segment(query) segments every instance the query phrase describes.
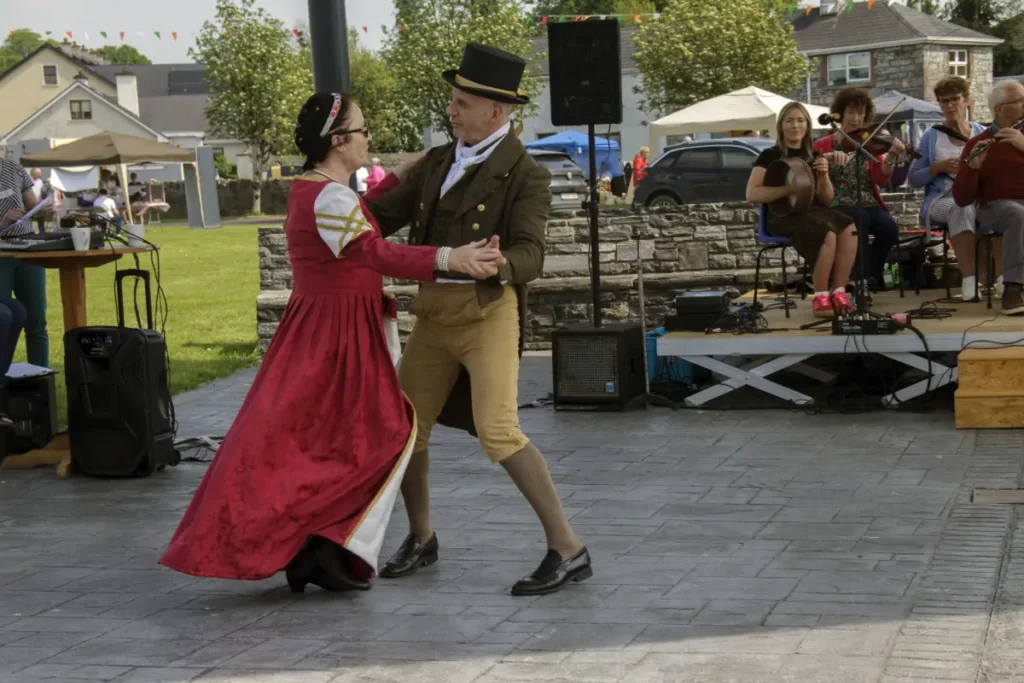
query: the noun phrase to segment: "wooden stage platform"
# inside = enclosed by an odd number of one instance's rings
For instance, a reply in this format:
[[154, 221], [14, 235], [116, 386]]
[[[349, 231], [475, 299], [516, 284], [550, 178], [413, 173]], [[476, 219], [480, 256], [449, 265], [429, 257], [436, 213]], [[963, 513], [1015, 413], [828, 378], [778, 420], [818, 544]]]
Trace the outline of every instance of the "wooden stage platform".
[[[830, 382], [834, 375], [803, 363], [810, 357], [823, 354], [880, 354], [929, 375], [927, 378], [884, 397], [881, 403], [890, 407], [912, 399], [958, 379], [956, 357], [962, 349], [1017, 344], [1024, 346], [1024, 317], [1009, 317], [1001, 314], [1001, 302], [994, 298], [989, 310], [984, 300], [972, 303], [937, 303], [945, 294], [945, 290], [923, 290], [919, 295], [909, 290], [902, 299], [897, 291], [875, 294], [871, 312], [881, 314], [904, 313], [925, 307], [944, 309], [950, 316], [941, 319], [915, 318], [911, 312], [911, 324], [921, 332], [927, 344], [909, 329], [890, 335], [832, 335], [831, 324], [825, 323], [816, 328], [801, 330], [800, 326], [817, 321], [811, 310], [811, 299], [790, 299], [796, 304], [787, 320], [783, 308], [769, 308], [761, 312], [767, 323], [768, 331], [738, 334], [729, 331], [713, 334], [698, 332], [671, 332], [657, 339], [657, 355], [678, 357], [721, 376], [722, 382], [700, 391], [686, 398], [687, 405], [698, 406], [743, 386], [750, 386], [801, 406], [813, 405], [813, 398], [768, 379], [770, 375], [785, 369], [798, 372], [821, 382]], [[757, 297], [766, 306], [781, 303], [781, 296], [762, 292]], [[740, 297], [739, 301], [753, 301], [753, 292]]]

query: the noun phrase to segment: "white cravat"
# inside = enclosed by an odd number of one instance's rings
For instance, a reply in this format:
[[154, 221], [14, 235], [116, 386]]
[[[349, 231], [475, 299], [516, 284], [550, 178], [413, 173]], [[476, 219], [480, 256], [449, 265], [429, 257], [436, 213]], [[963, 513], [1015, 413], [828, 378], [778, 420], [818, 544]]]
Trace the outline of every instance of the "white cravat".
[[494, 133], [484, 140], [471, 147], [465, 145], [461, 137], [456, 145], [454, 161], [440, 190], [440, 198], [464, 176], [467, 170], [473, 166], [483, 163], [491, 154], [498, 145], [499, 141], [510, 131], [511, 123], [507, 123]]

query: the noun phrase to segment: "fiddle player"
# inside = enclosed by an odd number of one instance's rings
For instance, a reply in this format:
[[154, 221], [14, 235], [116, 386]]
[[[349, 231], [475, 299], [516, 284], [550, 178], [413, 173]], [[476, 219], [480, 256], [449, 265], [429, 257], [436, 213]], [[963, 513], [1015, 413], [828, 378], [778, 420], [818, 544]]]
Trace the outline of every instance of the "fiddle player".
[[[1004, 285], [1002, 299], [1002, 313], [1015, 316], [1024, 314], [1024, 298], [1021, 291], [1024, 286], [1024, 135], [1019, 128], [1024, 115], [1024, 86], [1013, 79], [996, 83], [987, 97], [995, 119], [991, 127], [971, 139], [964, 147], [958, 174], [953, 186], [953, 196], [958, 206], [965, 207], [977, 202], [979, 220], [1001, 236], [1004, 270]], [[974, 149], [985, 150], [968, 162]]]
[[[890, 153], [875, 156], [878, 162], [867, 160], [863, 163], [850, 163], [855, 156], [851, 153], [844, 162], [830, 164], [830, 175], [834, 189], [833, 207], [853, 219], [860, 239], [865, 241], [862, 246], [867, 262], [858, 266], [858, 275], [867, 280], [859, 283], [859, 289], [866, 298], [870, 291], [884, 289], [883, 272], [889, 253], [898, 241], [899, 229], [882, 199], [878, 188], [888, 183], [895, 169], [897, 160], [906, 148], [898, 138], [893, 137]], [[861, 88], [850, 87], [839, 90], [829, 110], [840, 117], [839, 126], [848, 135], [872, 124], [875, 114], [875, 108], [869, 93]], [[824, 153], [842, 150], [845, 137], [838, 131], [817, 141], [812, 149]], [[873, 234], [873, 243], [868, 242]]]
[[[921, 136], [918, 148], [921, 156], [913, 162], [908, 178], [911, 186], [925, 188], [925, 197], [921, 212], [922, 224], [930, 230], [932, 222], [944, 223], [947, 227], [953, 251], [959, 264], [962, 278], [961, 292], [963, 301], [978, 299], [977, 277], [974, 271], [976, 242], [977, 207], [975, 202], [963, 207], [957, 205], [952, 195], [952, 187], [961, 165], [960, 156], [969, 138], [984, 132], [985, 126], [967, 120], [967, 109], [970, 103], [969, 83], [961, 77], [950, 76], [938, 82], [933, 91], [944, 116], [943, 123], [929, 129]], [[992, 244], [996, 257], [997, 290], [1002, 283], [1000, 244]]]
[[814, 291], [812, 310], [815, 317], [831, 317], [837, 312], [849, 312], [853, 309], [845, 290], [856, 255], [857, 244], [854, 224], [848, 216], [827, 206], [833, 201], [834, 192], [829, 173], [830, 160], [845, 161], [843, 153], [828, 153], [816, 159], [812, 159], [811, 120], [807, 111], [800, 103], [790, 102], [782, 108], [777, 120], [776, 145], [763, 151], [756, 160], [747, 184], [746, 198], [749, 203], [768, 203], [796, 193], [795, 186], [770, 187], [764, 185], [766, 170], [774, 162], [784, 157], [799, 158], [813, 166], [816, 178], [816, 205], [803, 213], [779, 217], [769, 213], [767, 229], [770, 235], [789, 238], [793, 247], [812, 267], [812, 280]]

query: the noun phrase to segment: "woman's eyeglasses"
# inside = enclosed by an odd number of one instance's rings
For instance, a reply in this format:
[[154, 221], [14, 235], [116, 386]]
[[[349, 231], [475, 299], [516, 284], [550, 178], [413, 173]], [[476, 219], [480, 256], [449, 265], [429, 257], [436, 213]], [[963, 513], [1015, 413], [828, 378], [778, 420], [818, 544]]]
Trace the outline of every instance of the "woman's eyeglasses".
[[369, 131], [368, 126], [362, 126], [364, 127], [354, 129], [340, 130], [335, 130], [329, 131], [328, 135], [343, 135], [347, 134], [360, 133], [365, 136], [369, 136]]

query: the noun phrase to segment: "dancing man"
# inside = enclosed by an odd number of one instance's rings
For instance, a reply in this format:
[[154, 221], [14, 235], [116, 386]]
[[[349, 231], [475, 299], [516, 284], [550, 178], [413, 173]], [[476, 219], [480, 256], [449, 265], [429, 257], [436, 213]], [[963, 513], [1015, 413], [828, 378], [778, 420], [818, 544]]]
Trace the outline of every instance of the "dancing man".
[[[967, 208], [977, 201], [979, 221], [1002, 236], [1004, 288], [1002, 298], [1002, 312], [1007, 315], [1020, 315], [1024, 314], [1024, 203], [1024, 136], [1020, 129], [1024, 114], [1024, 86], [1013, 79], [996, 83], [989, 95], [989, 103], [993, 112], [994, 122], [987, 130], [969, 140], [963, 149], [959, 171], [953, 186], [953, 196], [958, 206]], [[984, 150], [968, 163], [964, 163], [976, 149]]]
[[453, 247], [498, 235], [506, 263], [497, 276], [479, 282], [453, 275], [421, 288], [411, 310], [418, 319], [407, 343], [399, 372], [403, 390], [416, 408], [418, 429], [413, 454], [401, 488], [411, 529], [407, 537], [379, 575], [383, 577], [402, 577], [439, 560], [439, 542], [430, 522], [428, 439], [435, 422], [462, 428], [477, 436], [490, 460], [502, 465], [535, 511], [546, 533], [548, 552], [536, 571], [514, 584], [513, 595], [549, 594], [592, 575], [590, 556], [567, 519], [543, 456], [520, 429], [517, 405], [519, 363], [524, 332], [527, 283], [540, 276], [543, 264], [546, 222], [551, 198], [549, 173], [533, 161], [510, 128], [510, 110], [528, 102], [519, 89], [525, 61], [493, 47], [472, 43], [465, 47], [460, 67], [441, 74], [453, 89], [447, 112], [458, 141], [429, 150], [401, 185], [369, 203], [385, 235], [410, 225], [409, 244]]

